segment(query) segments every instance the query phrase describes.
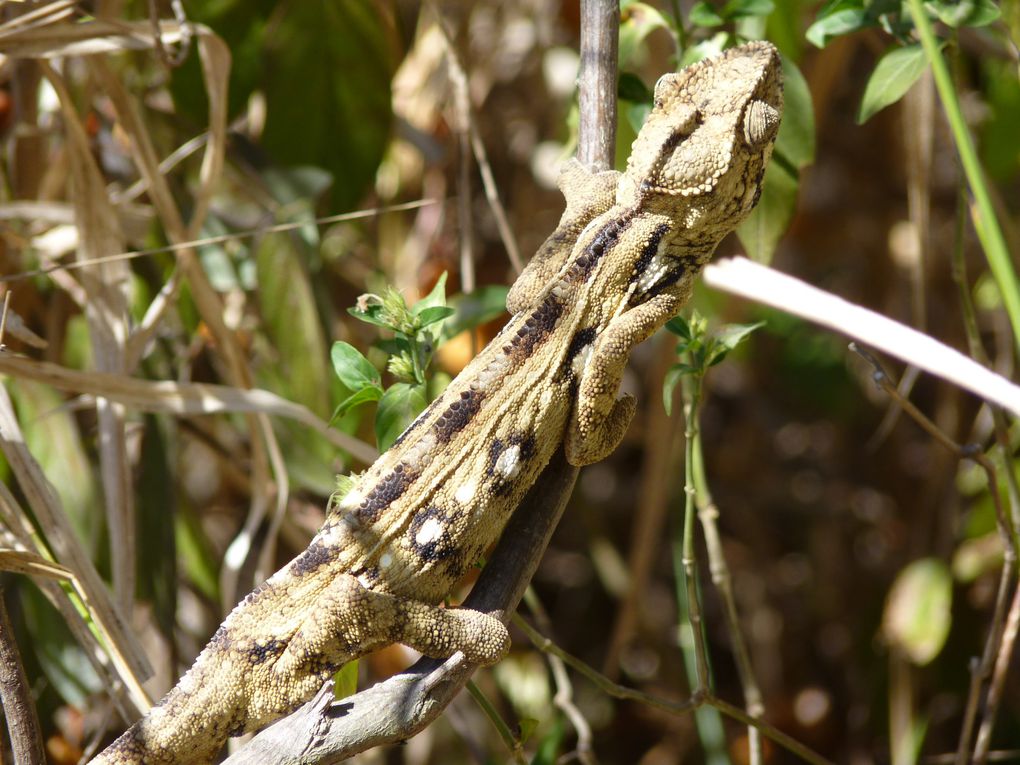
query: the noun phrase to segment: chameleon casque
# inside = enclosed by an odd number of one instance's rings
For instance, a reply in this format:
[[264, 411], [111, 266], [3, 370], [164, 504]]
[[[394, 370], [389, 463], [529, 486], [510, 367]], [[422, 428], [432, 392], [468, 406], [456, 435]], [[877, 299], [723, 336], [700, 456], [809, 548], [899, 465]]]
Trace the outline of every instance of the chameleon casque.
[[472, 610], [442, 607], [442, 600], [499, 536], [509, 517], [556, 450], [564, 448], [568, 462], [580, 466], [601, 460], [617, 447], [636, 410], [633, 397], [616, 398], [630, 351], [676, 314], [689, 297], [695, 277], [720, 242], [756, 205], [782, 112], [781, 64], [775, 48], [766, 42], [752, 42], [663, 77], [656, 84], [653, 109], [635, 141], [626, 171], [591, 173], [572, 160], [559, 179], [567, 204], [561, 221], [511, 289], [506, 305], [513, 316], [504, 328], [358, 481], [329, 516], [306, 550], [246, 597], [229, 615], [176, 688], [93, 761], [104, 764], [209, 762], [229, 737], [262, 727], [307, 701], [342, 664], [387, 644], [401, 642], [429, 656], [444, 657], [461, 650], [471, 662], [496, 663], [510, 646], [507, 629], [496, 617]]

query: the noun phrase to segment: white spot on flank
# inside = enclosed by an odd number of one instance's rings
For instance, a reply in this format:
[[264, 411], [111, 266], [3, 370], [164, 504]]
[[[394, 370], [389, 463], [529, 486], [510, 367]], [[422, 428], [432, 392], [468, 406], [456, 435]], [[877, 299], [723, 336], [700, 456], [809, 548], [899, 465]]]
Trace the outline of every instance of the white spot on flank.
[[443, 534], [443, 526], [441, 522], [434, 518], [429, 518], [422, 524], [417, 533], [415, 539], [416, 544], [420, 546], [428, 545], [438, 539]]
[[384, 552], [380, 557], [379, 561], [379, 565], [380, 569], [387, 569], [392, 565], [393, 561], [393, 555], [389, 552]]
[[519, 471], [520, 465], [520, 446], [515, 444], [509, 447], [500, 454], [495, 463], [494, 470], [505, 478], [510, 479], [514, 478]]
[[358, 582], [365, 588], [370, 588], [372, 583], [367, 573], [361, 573], [357, 578]]
[[552, 401], [553, 393], [552, 389], [547, 387], [543, 389], [540, 395], [540, 406], [544, 408], [549, 406]]
[[637, 289], [639, 293], [644, 293], [648, 291], [668, 274], [670, 264], [668, 259], [657, 253], [651, 259], [645, 269], [639, 276], [637, 283]]
[[470, 481], [457, 488], [454, 498], [457, 502], [463, 505], [470, 504], [474, 498], [477, 490], [477, 485], [474, 481]]
[[579, 378], [589, 364], [593, 349], [593, 344], [589, 343], [580, 349], [572, 361], [571, 368], [575, 376]]

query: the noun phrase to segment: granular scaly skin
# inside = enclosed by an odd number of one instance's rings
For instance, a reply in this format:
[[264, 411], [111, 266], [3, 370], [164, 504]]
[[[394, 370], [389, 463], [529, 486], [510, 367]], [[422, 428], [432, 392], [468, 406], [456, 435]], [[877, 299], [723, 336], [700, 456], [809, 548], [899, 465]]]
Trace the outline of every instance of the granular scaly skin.
[[209, 762], [229, 737], [259, 728], [302, 704], [344, 663], [396, 641], [438, 658], [460, 651], [482, 665], [499, 661], [509, 646], [508, 630], [496, 616], [438, 605], [500, 534], [510, 515], [559, 447], [574, 466], [600, 461], [617, 447], [636, 410], [632, 397], [617, 398], [624, 367], [633, 348], [676, 314], [690, 295], [694, 279], [721, 239], [744, 219], [757, 201], [783, 108], [779, 56], [770, 44], [756, 41], [662, 78], [656, 86], [654, 107], [635, 142], [626, 171], [593, 174], [571, 161], [560, 178], [567, 212], [508, 294], [511, 321], [355, 485], [302, 553], [236, 606], [182, 680], [160, 703], [92, 762], [105, 764]]

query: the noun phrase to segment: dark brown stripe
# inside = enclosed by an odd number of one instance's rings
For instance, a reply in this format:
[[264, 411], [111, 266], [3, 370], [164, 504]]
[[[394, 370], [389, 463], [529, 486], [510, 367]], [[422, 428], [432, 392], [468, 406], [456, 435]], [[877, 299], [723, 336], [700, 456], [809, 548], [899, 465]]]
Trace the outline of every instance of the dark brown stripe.
[[504, 352], [519, 363], [530, 357], [538, 345], [552, 333], [564, 310], [563, 302], [550, 293], [539, 306], [532, 311], [518, 329], [508, 344], [503, 346]]
[[334, 557], [334, 551], [317, 537], [290, 565], [290, 573], [296, 576], [307, 575], [332, 561]]
[[630, 226], [636, 213], [636, 208], [632, 208], [622, 213], [619, 217], [609, 221], [600, 229], [572, 264], [568, 278], [575, 282], [586, 281], [599, 261], [616, 243], [620, 237]]
[[573, 374], [571, 367], [573, 361], [581, 349], [595, 341], [597, 332], [596, 327], [592, 326], [583, 328], [576, 331], [568, 346], [559, 377], [560, 380]]
[[462, 392], [450, 402], [446, 409], [437, 419], [433, 427], [433, 432], [440, 443], [448, 443], [456, 433], [464, 429], [479, 410], [485, 397], [484, 391], [479, 390], [468, 390]]
[[382, 478], [368, 493], [355, 512], [359, 520], [366, 523], [372, 523], [378, 519], [382, 511], [402, 496], [417, 475], [406, 469], [404, 463], [399, 463], [394, 467], [392, 472]]

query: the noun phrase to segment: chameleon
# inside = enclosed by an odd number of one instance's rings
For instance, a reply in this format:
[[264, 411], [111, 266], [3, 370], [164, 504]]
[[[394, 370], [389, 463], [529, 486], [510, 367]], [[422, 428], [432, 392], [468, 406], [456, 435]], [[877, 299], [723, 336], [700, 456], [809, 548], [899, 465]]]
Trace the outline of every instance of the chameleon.
[[396, 641], [437, 659], [460, 653], [481, 666], [495, 663], [509, 650], [509, 631], [496, 615], [442, 605], [443, 599], [498, 538], [511, 514], [556, 451], [562, 448], [569, 463], [580, 467], [603, 459], [618, 446], [637, 408], [633, 397], [618, 393], [630, 351], [678, 313], [691, 294], [694, 279], [724, 237], [745, 219], [758, 200], [783, 110], [781, 59], [772, 44], [756, 40], [659, 78], [651, 111], [634, 142], [625, 171], [592, 172], [575, 159], [567, 162], [559, 178], [566, 212], [507, 294], [508, 323], [335, 505], [306, 549], [236, 605], [176, 687], [92, 762], [101, 764], [211, 762], [228, 738], [257, 729], [297, 708], [345, 663]]

